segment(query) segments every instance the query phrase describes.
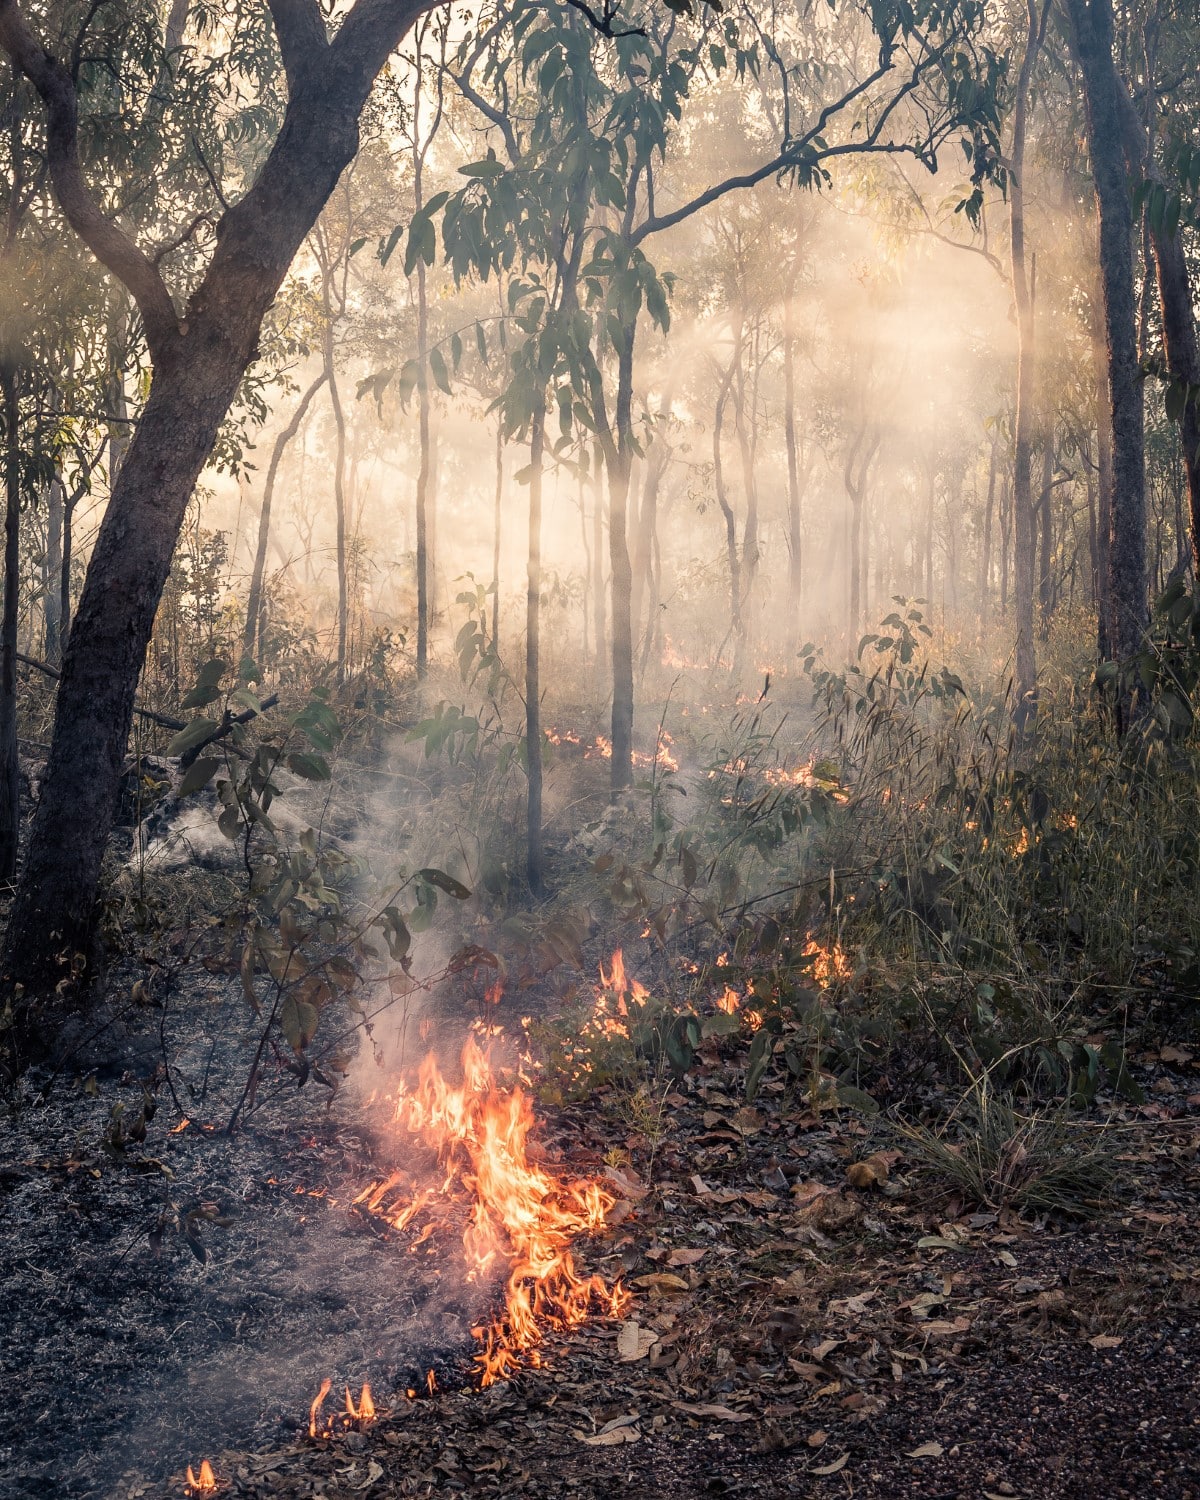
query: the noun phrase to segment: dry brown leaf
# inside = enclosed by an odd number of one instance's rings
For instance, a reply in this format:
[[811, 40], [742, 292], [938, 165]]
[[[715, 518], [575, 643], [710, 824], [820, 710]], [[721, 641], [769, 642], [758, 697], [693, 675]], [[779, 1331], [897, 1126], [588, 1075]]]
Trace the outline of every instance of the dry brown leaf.
[[847, 1452], [838, 1459], [827, 1465], [812, 1468], [808, 1472], [815, 1476], [828, 1476], [838, 1472], [845, 1467], [849, 1460], [849, 1453]]
[[651, 1350], [659, 1342], [659, 1335], [651, 1329], [643, 1328], [637, 1321], [631, 1320], [623, 1324], [617, 1335], [617, 1349], [620, 1362], [634, 1362], [647, 1357]]
[[734, 1410], [725, 1405], [710, 1403], [697, 1404], [673, 1401], [671, 1407], [691, 1416], [712, 1418], [725, 1421], [740, 1422], [753, 1420], [753, 1413]]
[[680, 1248], [672, 1251], [666, 1260], [666, 1264], [671, 1267], [689, 1266], [698, 1263], [707, 1253], [706, 1249], [700, 1248]]
[[938, 1458], [944, 1455], [945, 1450], [941, 1442], [931, 1441], [923, 1444], [913, 1450], [908, 1452], [906, 1456], [913, 1458]]
[[690, 1290], [688, 1282], [676, 1275], [666, 1272], [656, 1272], [643, 1275], [633, 1279], [631, 1284], [640, 1289], [650, 1290], [660, 1293], [685, 1292]]
[[1098, 1350], [1103, 1350], [1117, 1348], [1123, 1343], [1123, 1337], [1103, 1334], [1094, 1336], [1088, 1340], [1091, 1347]]

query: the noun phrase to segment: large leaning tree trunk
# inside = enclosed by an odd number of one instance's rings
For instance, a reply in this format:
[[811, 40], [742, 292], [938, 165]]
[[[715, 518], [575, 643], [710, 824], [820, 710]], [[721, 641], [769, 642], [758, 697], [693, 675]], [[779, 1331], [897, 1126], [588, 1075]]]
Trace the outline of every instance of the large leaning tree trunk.
[[[1113, 22], [1111, 0], [1068, 0], [1074, 46], [1084, 85], [1088, 145], [1098, 209], [1100, 271], [1112, 417], [1113, 479], [1110, 577], [1111, 643], [1115, 656], [1128, 660], [1142, 648], [1148, 621], [1143, 394], [1138, 354], [1132, 234], [1132, 213], [1122, 131], [1120, 85], [1113, 58]], [[1121, 702], [1121, 719], [1125, 720], [1131, 704]]]
[[12, 908], [1, 968], [7, 988], [24, 987], [14, 1035], [23, 1056], [53, 1048], [52, 1015], [31, 1005], [33, 995], [48, 995], [88, 949], [101, 863], [111, 826], [139, 674], [189, 498], [245, 372], [256, 356], [259, 330], [294, 256], [357, 148], [360, 116], [377, 73], [429, 0], [357, 0], [330, 41], [317, 0], [269, 0], [289, 88], [282, 128], [252, 188], [223, 216], [209, 266], [185, 309], [177, 309], [156, 266], [122, 229], [105, 218], [84, 179], [77, 151], [78, 107], [71, 74], [36, 38], [16, 0], [0, 0], [0, 48], [29, 80], [46, 106], [48, 164], [58, 201], [71, 228], [130, 292], [140, 313], [153, 365], [153, 381], [142, 417], [120, 470], [98, 535], [63, 665], [54, 732], [27, 858]]

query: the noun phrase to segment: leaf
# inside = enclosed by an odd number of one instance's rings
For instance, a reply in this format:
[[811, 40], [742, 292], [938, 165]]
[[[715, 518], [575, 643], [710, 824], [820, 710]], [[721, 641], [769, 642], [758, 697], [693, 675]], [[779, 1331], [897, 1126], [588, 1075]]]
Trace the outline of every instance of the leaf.
[[754, 1413], [734, 1410], [725, 1405], [713, 1403], [702, 1403], [696, 1404], [677, 1401], [671, 1403], [673, 1408], [691, 1416], [711, 1418], [738, 1423], [754, 1420]]
[[167, 755], [180, 757], [210, 739], [220, 726], [217, 721], [203, 717], [195, 719], [183, 730], [174, 736], [167, 746]]
[[762, 1081], [772, 1056], [773, 1035], [764, 1029], [756, 1033], [751, 1044], [747, 1066], [745, 1095], [748, 1102], [752, 1102]]
[[696, 1264], [706, 1255], [707, 1250], [703, 1248], [680, 1248], [672, 1251], [667, 1258], [666, 1264], [671, 1268]]
[[304, 779], [312, 781], [327, 781], [331, 779], [331, 772], [327, 761], [321, 756], [300, 752], [295, 752], [288, 755], [286, 761], [287, 768], [294, 774]]
[[849, 1451], [838, 1459], [827, 1465], [812, 1468], [806, 1472], [816, 1476], [828, 1476], [836, 1473], [845, 1467], [849, 1460]]
[[199, 670], [195, 686], [183, 701], [181, 707], [187, 709], [204, 707], [220, 696], [220, 681], [229, 664], [222, 658], [214, 658], [203, 664]]
[[424, 867], [417, 872], [418, 877], [457, 900], [466, 900], [471, 896], [471, 892], [468, 888], [440, 869], [429, 867]]
[[205, 786], [222, 764], [218, 758], [200, 758], [194, 762], [180, 782], [178, 793], [181, 797], [191, 795]]
[[935, 1441], [929, 1441], [906, 1453], [909, 1458], [941, 1458], [945, 1452], [944, 1446], [940, 1443]]
[[617, 1340], [617, 1350], [620, 1361], [624, 1363], [635, 1362], [647, 1357], [652, 1349], [659, 1341], [659, 1335], [651, 1329], [643, 1328], [637, 1321], [631, 1320], [624, 1323], [618, 1333]]

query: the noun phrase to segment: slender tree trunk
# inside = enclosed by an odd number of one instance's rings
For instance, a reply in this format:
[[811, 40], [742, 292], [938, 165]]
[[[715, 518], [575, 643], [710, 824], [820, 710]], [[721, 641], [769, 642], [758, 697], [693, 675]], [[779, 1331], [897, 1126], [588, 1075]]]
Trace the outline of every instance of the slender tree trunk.
[[634, 716], [631, 607], [632, 571], [627, 538], [627, 507], [633, 450], [632, 397], [634, 328], [627, 329], [618, 353], [617, 424], [616, 462], [609, 465], [609, 541], [612, 603], [612, 672], [613, 676], [611, 788], [614, 794], [632, 784], [632, 740]]
[[1034, 291], [1036, 261], [1027, 266], [1025, 239], [1025, 174], [1027, 118], [1031, 82], [1045, 22], [1046, 5], [1039, 16], [1037, 0], [1028, 0], [1026, 41], [1014, 103], [1014, 131], [1011, 172], [1009, 176], [1011, 270], [1018, 338], [1018, 360], [1014, 425], [1013, 525], [1014, 533], [1014, 601], [1016, 621], [1014, 716], [1019, 730], [1025, 731], [1036, 711], [1037, 690], [1033, 616], [1034, 550], [1031, 466], [1033, 441], [1036, 353]]
[[593, 505], [592, 518], [592, 550], [594, 571], [593, 584], [593, 635], [596, 665], [598, 670], [605, 664], [607, 644], [606, 639], [606, 594], [603, 563], [604, 547], [604, 486], [605, 478], [599, 441], [594, 444], [591, 471]]
[[[1128, 660], [1141, 650], [1148, 623], [1143, 391], [1137, 351], [1137, 322], [1132, 239], [1132, 216], [1121, 129], [1119, 84], [1113, 60], [1113, 20], [1110, 0], [1068, 0], [1075, 46], [1084, 85], [1088, 141], [1099, 218], [1100, 262], [1112, 418], [1113, 476], [1111, 563], [1111, 625], [1116, 656]], [[1132, 708], [1133, 689], [1122, 694], [1120, 721], [1124, 725]]]
[[794, 299], [797, 275], [792, 271], [785, 288], [783, 350], [784, 396], [784, 431], [787, 462], [788, 504], [789, 586], [790, 601], [789, 622], [789, 641], [795, 642], [799, 630], [799, 613], [802, 591], [802, 536], [801, 495], [795, 409], [795, 368]]
[[[417, 267], [417, 360], [419, 372], [417, 382], [419, 455], [415, 505], [416, 511], [417, 634], [416, 653], [416, 671], [418, 680], [424, 680], [428, 670], [430, 616], [429, 557], [429, 499], [431, 484], [431, 401], [428, 376], [429, 338], [425, 263], [421, 259]], [[415, 166], [414, 185], [414, 206], [419, 211], [423, 204], [421, 157], [414, 153]]]
[[1111, 613], [1111, 564], [1113, 480], [1112, 415], [1102, 310], [1103, 298], [1097, 281], [1092, 300], [1091, 345], [1095, 401], [1095, 421], [1097, 440], [1097, 549], [1096, 596], [1099, 658], [1104, 661], [1110, 660], [1114, 653]]
[[62, 565], [63, 524], [66, 496], [65, 488], [60, 474], [56, 471], [47, 491], [47, 535], [46, 552], [42, 572], [44, 633], [43, 648], [46, 662], [56, 666], [60, 660], [62, 647], [60, 582]]
[[16, 873], [19, 836], [19, 768], [17, 722], [17, 675], [18, 619], [20, 575], [19, 560], [21, 465], [19, 406], [19, 376], [14, 365], [5, 359], [0, 365], [0, 393], [4, 408], [5, 533], [2, 623], [0, 627], [0, 880], [11, 881]]
[[979, 593], [980, 603], [981, 639], [986, 638], [989, 622], [991, 601], [992, 544], [997, 472], [997, 456], [998, 444], [993, 437], [989, 462], [989, 471], [982, 540]]
[[736, 638], [740, 639], [742, 630], [740, 564], [737, 536], [736, 519], [728, 497], [724, 477], [722, 442], [725, 406], [728, 398], [729, 379], [722, 384], [716, 405], [712, 436], [715, 495], [724, 520], [730, 585], [730, 626]]
[[1042, 482], [1037, 510], [1040, 520], [1040, 558], [1039, 593], [1041, 639], [1047, 640], [1053, 607], [1053, 519], [1052, 512], [1054, 452], [1052, 436], [1047, 432], [1043, 447]]
[[286, 448], [295, 437], [301, 426], [313, 400], [328, 377], [325, 367], [305, 391], [290, 421], [276, 438], [265, 479], [262, 505], [259, 521], [255, 555], [251, 575], [243, 637], [243, 652], [257, 659], [262, 649], [265, 569], [269, 543], [274, 490], [280, 465]]
[[328, 384], [335, 429], [334, 495], [335, 501], [337, 593], [337, 636], [336, 679], [339, 686], [344, 683], [347, 667], [348, 619], [348, 588], [346, 542], [346, 505], [345, 482], [346, 439], [345, 420], [337, 380], [334, 356], [331, 310], [327, 304], [323, 343], [324, 377]]
[[526, 627], [526, 736], [528, 791], [527, 818], [527, 875], [531, 891], [536, 895], [544, 890], [544, 857], [542, 827], [543, 774], [542, 759], [542, 734], [540, 726], [540, 625], [541, 547], [545, 412], [539, 404], [533, 415], [530, 444], [529, 522]]
[[499, 651], [499, 620], [500, 568], [502, 533], [502, 508], [504, 485], [504, 431], [502, 418], [498, 418], [496, 436], [494, 502], [493, 512], [492, 589], [491, 629], [493, 645]]
[[1012, 492], [1007, 477], [1002, 484], [1000, 502], [1001, 561], [1000, 580], [1000, 612], [1002, 618], [1007, 619], [1009, 603], [1009, 575], [1011, 548], [1012, 522]]

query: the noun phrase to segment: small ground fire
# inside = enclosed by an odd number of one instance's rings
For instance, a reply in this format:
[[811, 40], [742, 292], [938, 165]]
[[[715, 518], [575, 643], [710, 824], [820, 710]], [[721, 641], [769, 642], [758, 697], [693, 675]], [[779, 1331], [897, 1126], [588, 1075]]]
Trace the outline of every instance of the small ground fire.
[[519, 1085], [505, 1086], [496, 1077], [490, 1056], [469, 1036], [462, 1051], [463, 1084], [448, 1085], [432, 1053], [421, 1064], [416, 1089], [399, 1095], [395, 1117], [401, 1126], [435, 1150], [443, 1178], [439, 1184], [415, 1188], [400, 1170], [366, 1188], [355, 1202], [401, 1231], [427, 1213], [418, 1243], [435, 1231], [441, 1206], [468, 1210], [462, 1240], [470, 1279], [505, 1277], [505, 1310], [490, 1324], [472, 1329], [482, 1347], [475, 1358], [483, 1387], [509, 1375], [523, 1363], [538, 1364], [537, 1349], [547, 1330], [575, 1327], [594, 1311], [616, 1314], [629, 1302], [620, 1284], [610, 1287], [598, 1275], [584, 1276], [577, 1268], [570, 1247], [577, 1236], [601, 1229], [615, 1200], [597, 1181], [561, 1181], [529, 1160], [526, 1143], [536, 1121], [529, 1096]]

